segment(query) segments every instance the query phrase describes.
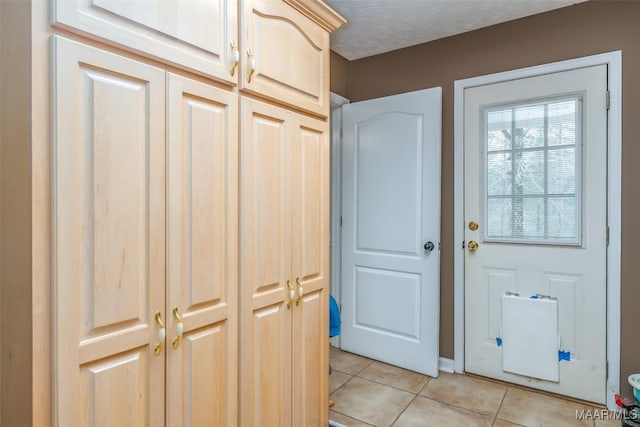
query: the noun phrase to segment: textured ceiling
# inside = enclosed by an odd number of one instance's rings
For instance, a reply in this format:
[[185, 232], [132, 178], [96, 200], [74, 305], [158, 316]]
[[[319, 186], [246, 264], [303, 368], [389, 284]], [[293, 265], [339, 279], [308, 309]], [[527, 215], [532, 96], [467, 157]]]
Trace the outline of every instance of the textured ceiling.
[[331, 36], [331, 49], [350, 61], [426, 42], [531, 15], [581, 2], [587, 0], [324, 0], [349, 21]]

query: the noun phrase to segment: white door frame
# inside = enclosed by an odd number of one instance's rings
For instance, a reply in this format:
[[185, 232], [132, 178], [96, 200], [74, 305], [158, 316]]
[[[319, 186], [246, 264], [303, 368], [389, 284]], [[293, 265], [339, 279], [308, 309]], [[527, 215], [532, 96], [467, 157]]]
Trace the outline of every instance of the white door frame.
[[620, 269], [621, 247], [621, 165], [622, 131], [622, 51], [616, 51], [509, 71], [455, 81], [454, 94], [454, 245], [455, 249], [454, 254], [454, 358], [455, 372], [462, 373], [464, 369], [464, 251], [462, 246], [464, 237], [464, 92], [466, 88], [539, 75], [604, 64], [608, 65], [608, 89], [610, 93], [610, 107], [608, 111], [608, 135], [607, 218], [609, 229], [609, 244], [607, 248], [607, 355], [608, 365], [607, 392], [607, 405], [609, 409], [615, 409], [614, 393], [619, 392], [620, 384]]
[[[341, 230], [342, 198], [342, 106], [350, 102], [349, 100], [330, 91], [331, 147], [331, 251], [330, 257], [331, 263], [330, 291], [340, 306], [341, 302], [341, 257], [342, 253]], [[330, 338], [331, 345], [340, 348], [341, 345], [340, 336]]]

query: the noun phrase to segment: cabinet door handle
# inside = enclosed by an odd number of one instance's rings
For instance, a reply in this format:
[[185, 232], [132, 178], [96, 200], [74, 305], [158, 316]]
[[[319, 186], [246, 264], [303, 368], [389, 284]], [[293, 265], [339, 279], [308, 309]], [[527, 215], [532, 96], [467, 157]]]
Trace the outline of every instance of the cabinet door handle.
[[247, 78], [247, 83], [251, 83], [253, 75], [256, 69], [256, 63], [255, 58], [251, 49], [249, 49], [251, 48], [247, 49], [247, 55], [248, 59], [249, 71]]
[[183, 321], [179, 313], [179, 309], [176, 307], [174, 307], [172, 312], [174, 317], [176, 320], [176, 333], [177, 335], [172, 342], [172, 346], [174, 350], [178, 348], [180, 344], [183, 333]]
[[240, 57], [240, 53], [237, 46], [235, 44], [233, 40], [232, 39], [230, 43], [231, 45], [233, 62], [231, 67], [230, 70], [230, 76], [234, 76], [239, 63]]
[[296, 277], [296, 283], [298, 287], [298, 294], [295, 301], [296, 306], [299, 305], [299, 304], [301, 300], [304, 295], [304, 290], [299, 277]]
[[292, 303], [295, 297], [295, 289], [292, 285], [290, 280], [286, 278], [286, 283], [288, 290], [288, 294], [287, 309], [291, 309]]
[[165, 326], [162, 320], [161, 313], [160, 311], [155, 311], [155, 320], [159, 327], [158, 334], [158, 341], [154, 348], [154, 353], [157, 357], [160, 355], [163, 347], [166, 336], [166, 331]]

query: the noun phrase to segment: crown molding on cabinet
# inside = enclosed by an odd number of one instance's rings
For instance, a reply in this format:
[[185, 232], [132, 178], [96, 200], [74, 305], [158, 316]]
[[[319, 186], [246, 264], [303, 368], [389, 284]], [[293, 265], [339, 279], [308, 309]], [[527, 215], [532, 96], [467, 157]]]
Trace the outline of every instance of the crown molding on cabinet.
[[330, 32], [334, 31], [347, 22], [346, 19], [341, 16], [321, 0], [283, 0], [298, 10], [303, 14], [326, 30]]

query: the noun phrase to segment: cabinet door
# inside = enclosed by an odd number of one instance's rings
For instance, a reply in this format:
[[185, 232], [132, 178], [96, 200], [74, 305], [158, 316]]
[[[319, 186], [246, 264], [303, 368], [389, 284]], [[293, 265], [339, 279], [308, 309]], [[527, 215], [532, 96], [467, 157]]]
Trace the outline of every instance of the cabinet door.
[[[237, 426], [237, 320], [238, 269], [237, 260], [238, 108], [237, 95], [169, 73], [167, 117], [168, 147], [167, 221], [168, 225], [167, 248], [168, 287], [167, 292], [168, 338], [167, 353], [167, 407], [168, 425], [177, 427], [206, 426]], [[183, 336], [178, 338], [180, 318], [182, 323]]]
[[89, 36], [110, 42], [137, 53], [171, 63], [173, 65], [234, 84], [237, 80], [237, 74], [231, 77], [230, 70], [233, 63], [233, 55], [232, 42], [237, 45], [237, 0], [138, 0], [134, 1], [112, 0], [54, 0], [52, 10], [53, 24], [74, 31], [78, 31]]
[[290, 219], [291, 204], [289, 186], [292, 179], [292, 162], [290, 146], [291, 134], [291, 112], [256, 101], [243, 98], [241, 102], [241, 126], [240, 173], [241, 190], [240, 217], [241, 333], [240, 349], [241, 359], [240, 426], [291, 427], [291, 310], [286, 282], [292, 283], [290, 273], [291, 247]]
[[329, 284], [329, 178], [330, 164], [328, 130], [328, 123], [296, 115], [293, 140], [294, 162], [294, 174], [292, 194], [292, 230], [293, 253], [292, 274], [297, 285], [298, 296], [303, 295], [293, 310], [293, 425], [310, 427], [328, 425], [328, 382], [329, 368], [328, 351], [329, 331], [328, 306]]
[[164, 132], [165, 102], [165, 73], [159, 69], [55, 36], [53, 55], [55, 59], [53, 107], [54, 139], [52, 148], [53, 168], [53, 268], [54, 354], [55, 420], [59, 426], [164, 426], [164, 348], [156, 355], [153, 348], [159, 341], [159, 326], [154, 317], [156, 310], [163, 315], [165, 303], [165, 136]]
[[[280, 102], [326, 117], [329, 111], [329, 33], [282, 1], [258, 0], [244, 0], [242, 30], [243, 45], [240, 87], [247, 91], [255, 92]], [[256, 69], [250, 77], [250, 60], [247, 51], [250, 50]]]

